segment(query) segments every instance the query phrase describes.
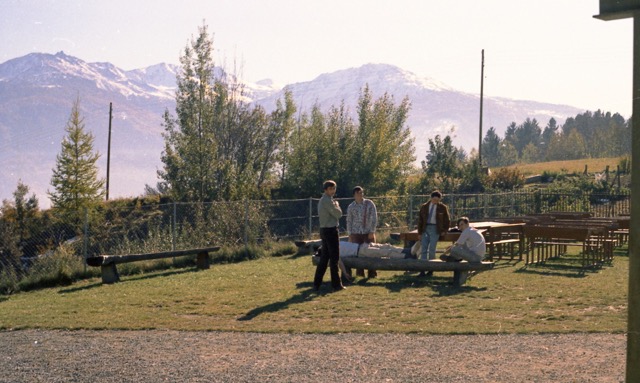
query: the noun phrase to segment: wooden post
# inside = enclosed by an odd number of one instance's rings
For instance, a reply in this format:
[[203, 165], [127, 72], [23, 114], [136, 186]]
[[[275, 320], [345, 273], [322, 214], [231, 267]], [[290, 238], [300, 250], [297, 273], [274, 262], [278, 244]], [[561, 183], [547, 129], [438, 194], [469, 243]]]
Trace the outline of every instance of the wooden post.
[[628, 294], [629, 298], [628, 315], [627, 356], [626, 382], [640, 382], [640, 365], [638, 361], [640, 357], [640, 173], [637, 169], [640, 169], [640, 16], [634, 16], [633, 78], [632, 135], [632, 145], [631, 168], [636, 170], [636, 174], [632, 173], [631, 190], [636, 190], [631, 196], [631, 218], [629, 234], [629, 281]]
[[210, 268], [209, 257], [209, 255], [207, 251], [202, 251], [197, 254], [196, 264], [198, 268], [203, 270], [208, 269]]
[[483, 125], [482, 127], [483, 119], [483, 88], [484, 66], [484, 49], [482, 49], [481, 54], [481, 76], [480, 99], [480, 104], [479, 127], [479, 135], [478, 158], [478, 164], [481, 170], [482, 168], [482, 135]]
[[108, 263], [110, 264], [103, 265], [101, 266], [102, 282], [106, 284], [111, 284], [117, 282], [120, 280], [118, 272], [115, 263]]
[[110, 101], [109, 112], [109, 119], [108, 138], [107, 159], [106, 182], [106, 199], [108, 202], [109, 198], [110, 173], [110, 155], [111, 141], [112, 119], [112, 104]]
[[309, 197], [308, 212], [309, 216], [308, 223], [308, 239], [310, 240], [312, 237], [312, 201], [313, 201], [312, 197]]

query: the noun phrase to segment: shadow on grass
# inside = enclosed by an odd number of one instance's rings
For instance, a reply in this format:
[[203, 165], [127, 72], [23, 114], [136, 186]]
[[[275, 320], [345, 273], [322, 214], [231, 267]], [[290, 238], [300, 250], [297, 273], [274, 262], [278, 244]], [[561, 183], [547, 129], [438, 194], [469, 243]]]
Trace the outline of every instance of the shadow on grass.
[[287, 256], [289, 260], [294, 260], [305, 257], [309, 257], [309, 261], [311, 264], [311, 260], [312, 254], [306, 253], [299, 253], [297, 252], [293, 254]]
[[285, 300], [264, 305], [251, 310], [236, 320], [241, 321], [249, 321], [261, 314], [275, 312], [285, 309], [292, 305], [302, 303], [315, 296], [322, 295], [325, 293], [321, 292], [315, 292], [312, 288], [314, 283], [310, 282], [297, 283], [297, 288], [304, 288], [304, 290], [297, 294], [292, 296]]
[[392, 292], [400, 292], [406, 289], [420, 289], [429, 288], [435, 293], [434, 296], [448, 296], [477, 291], [484, 291], [488, 288], [481, 288], [470, 285], [455, 286], [453, 283], [452, 273], [446, 274], [435, 274], [431, 277], [418, 277], [418, 275], [413, 273], [408, 273], [403, 275], [397, 275], [392, 277], [386, 281], [379, 283]]
[[515, 273], [528, 274], [535, 274], [547, 276], [558, 276], [572, 278], [584, 278], [590, 273], [594, 273], [600, 270], [602, 267], [584, 268], [579, 264], [563, 263], [556, 263], [551, 260], [544, 263], [528, 265], [526, 265], [515, 271]]
[[498, 260], [494, 261], [494, 266], [493, 270], [507, 268], [512, 268], [518, 266], [519, 264], [523, 264], [524, 266], [524, 261], [514, 260]]
[[[125, 275], [121, 275], [121, 280], [116, 283], [121, 283], [130, 281], [150, 279], [160, 277], [164, 277], [181, 274], [201, 271], [200, 269], [194, 268], [188, 268], [184, 269], [179, 269], [166, 271], [158, 273], [142, 274]], [[92, 284], [81, 286], [69, 288], [62, 289], [58, 291], [59, 294], [70, 293], [87, 290], [102, 286], [104, 284], [101, 282], [97, 282]], [[126, 280], [122, 280], [123, 276]]]

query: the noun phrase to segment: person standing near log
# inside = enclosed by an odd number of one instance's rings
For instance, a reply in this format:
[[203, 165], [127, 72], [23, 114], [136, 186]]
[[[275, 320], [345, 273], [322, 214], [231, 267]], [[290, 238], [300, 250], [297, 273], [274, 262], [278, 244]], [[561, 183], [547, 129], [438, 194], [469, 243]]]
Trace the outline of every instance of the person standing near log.
[[[450, 225], [450, 217], [448, 208], [445, 204], [441, 202], [442, 193], [436, 190], [431, 193], [431, 199], [422, 205], [419, 213], [417, 230], [421, 238], [421, 254], [420, 259], [427, 260], [435, 259], [436, 248], [439, 237], [446, 234]], [[430, 270], [427, 275], [423, 272], [419, 273], [419, 277], [430, 276], [434, 273]]]
[[337, 291], [345, 289], [342, 283], [339, 273], [339, 231], [338, 233], [339, 220], [342, 215], [342, 211], [337, 201], [332, 198], [336, 192], [336, 182], [329, 180], [324, 182], [323, 186], [324, 192], [318, 204], [318, 212], [320, 224], [321, 250], [320, 260], [317, 266], [314, 278], [314, 290], [319, 291], [328, 264], [330, 269], [331, 281], [333, 291]]
[[[364, 189], [360, 186], [353, 187], [353, 196], [355, 200], [348, 206], [347, 213], [347, 230], [349, 234], [349, 241], [355, 243], [361, 244], [366, 243], [375, 243], [375, 232], [378, 219], [376, 205], [369, 199], [364, 198]], [[368, 278], [375, 278], [377, 275], [377, 270], [368, 270]], [[356, 276], [364, 277], [364, 269], [356, 269]]]

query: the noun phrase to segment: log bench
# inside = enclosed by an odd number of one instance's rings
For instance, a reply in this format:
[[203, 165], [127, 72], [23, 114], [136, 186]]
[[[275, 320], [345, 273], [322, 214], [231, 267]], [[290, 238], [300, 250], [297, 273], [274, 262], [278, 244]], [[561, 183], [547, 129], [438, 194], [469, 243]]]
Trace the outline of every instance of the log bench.
[[[439, 260], [397, 259], [383, 258], [361, 257], [345, 257], [341, 259], [347, 268], [401, 271], [418, 271], [422, 272], [435, 271], [439, 272], [454, 271], [453, 282], [454, 286], [460, 286], [465, 283], [471, 272], [476, 272], [493, 269], [495, 262], [488, 262], [470, 263], [466, 261], [456, 262], [444, 262]], [[312, 256], [312, 264], [317, 266], [320, 257], [316, 256]]]
[[123, 255], [103, 255], [87, 257], [87, 265], [95, 267], [101, 267], [102, 282], [108, 284], [114, 283], [120, 280], [116, 265], [122, 263], [126, 263], [151, 260], [177, 257], [181, 256], [196, 255], [196, 264], [199, 269], [209, 269], [209, 253], [220, 250], [219, 246], [202, 248], [182, 250], [152, 253]]

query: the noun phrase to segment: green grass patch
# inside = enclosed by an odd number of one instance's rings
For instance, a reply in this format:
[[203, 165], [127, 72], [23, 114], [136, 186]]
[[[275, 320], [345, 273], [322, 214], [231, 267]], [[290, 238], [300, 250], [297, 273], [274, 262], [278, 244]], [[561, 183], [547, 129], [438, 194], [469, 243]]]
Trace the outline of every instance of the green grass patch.
[[627, 307], [628, 258], [623, 250], [617, 254], [613, 263], [596, 270], [586, 271], [561, 262], [525, 267], [521, 262], [499, 261], [494, 270], [480, 273], [458, 289], [450, 285], [452, 273], [436, 273], [432, 279], [421, 279], [402, 272], [380, 271], [377, 279], [358, 280], [345, 291], [332, 294], [327, 282], [319, 295], [312, 292], [313, 267], [309, 256], [287, 255], [276, 257], [260, 257], [248, 262], [213, 264], [209, 270], [199, 271], [193, 267], [159, 270], [121, 277], [121, 283], [103, 285], [98, 277], [70, 285], [20, 293], [0, 298], [0, 329], [40, 328], [53, 329], [170, 329], [174, 330], [321, 333], [357, 332], [366, 333], [473, 334], [597, 332], [626, 332]]
[[582, 174], [586, 164], [588, 173], [603, 172], [609, 165], [610, 171], [615, 172], [617, 166], [623, 157], [614, 157], [610, 158], [594, 158], [573, 160], [557, 161], [544, 162], [527, 164], [518, 164], [509, 166], [509, 168], [516, 168], [525, 176], [547, 173], [578, 174]]

